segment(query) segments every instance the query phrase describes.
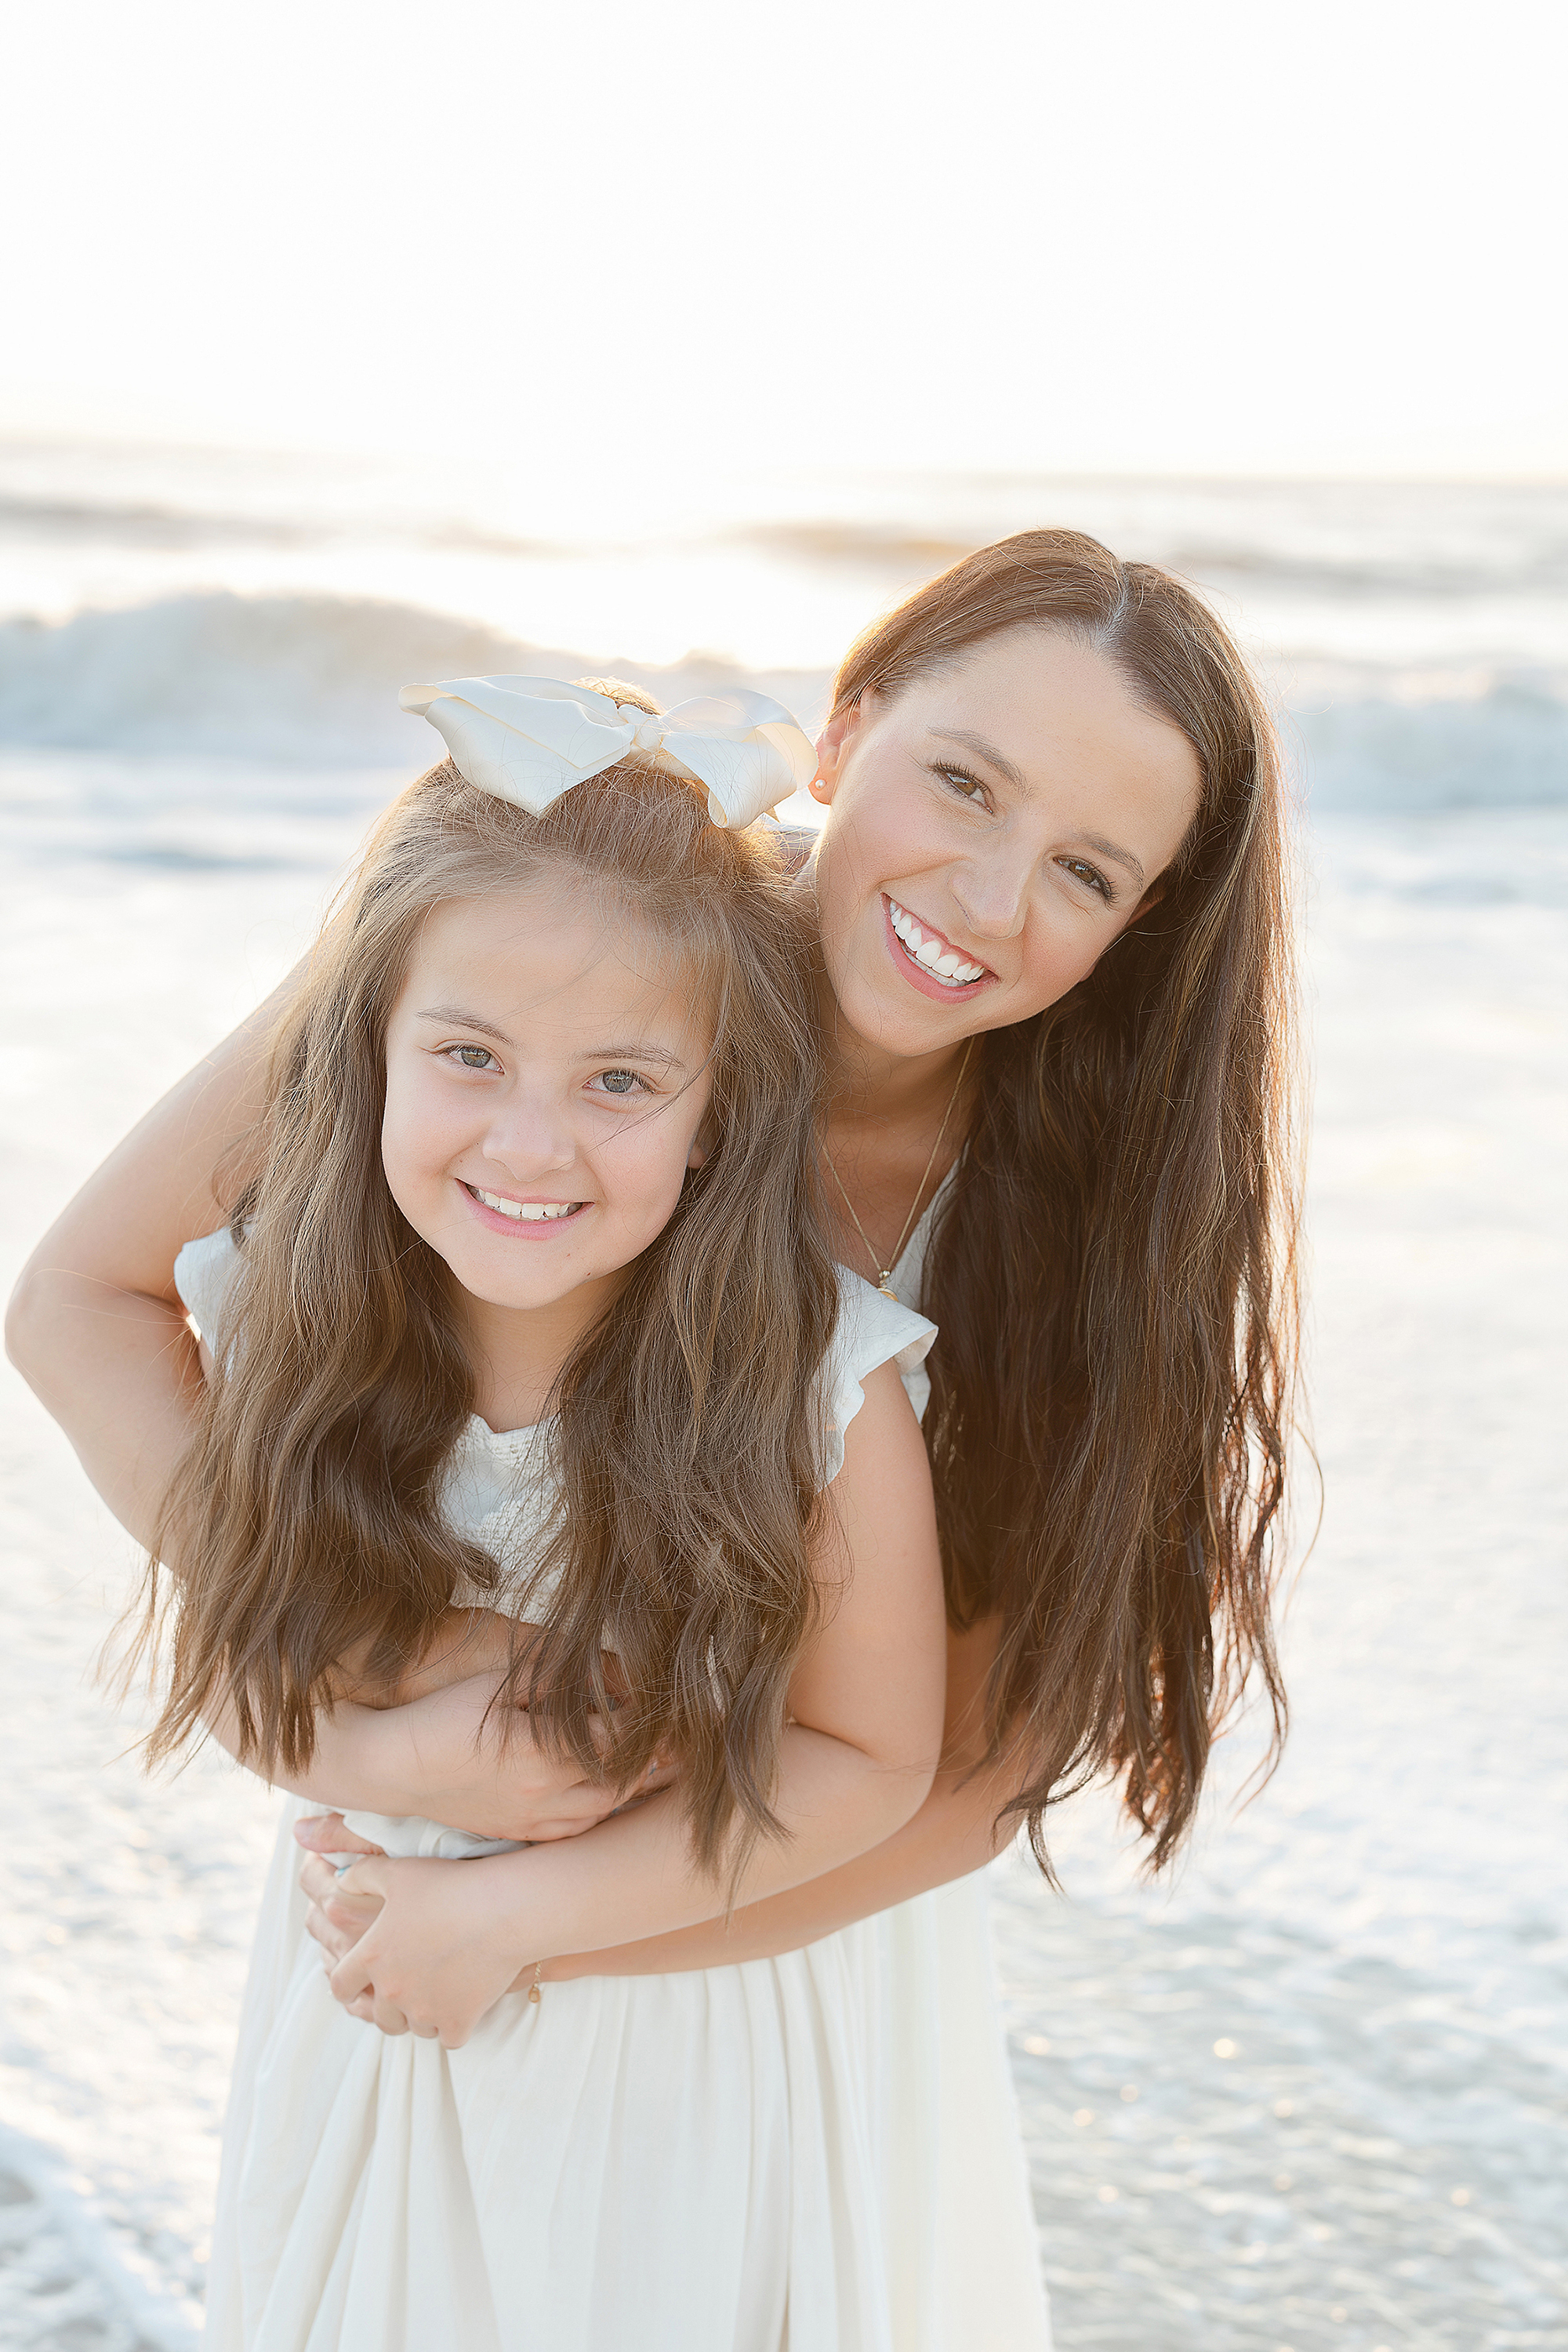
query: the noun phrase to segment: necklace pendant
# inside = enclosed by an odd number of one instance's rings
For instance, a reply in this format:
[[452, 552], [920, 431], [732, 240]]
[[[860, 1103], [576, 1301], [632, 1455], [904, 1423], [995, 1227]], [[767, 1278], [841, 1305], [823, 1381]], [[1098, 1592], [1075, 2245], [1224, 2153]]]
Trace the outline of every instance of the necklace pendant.
[[879, 1286], [879, 1293], [898, 1304], [897, 1294], [891, 1286], [891, 1269], [883, 1270]]

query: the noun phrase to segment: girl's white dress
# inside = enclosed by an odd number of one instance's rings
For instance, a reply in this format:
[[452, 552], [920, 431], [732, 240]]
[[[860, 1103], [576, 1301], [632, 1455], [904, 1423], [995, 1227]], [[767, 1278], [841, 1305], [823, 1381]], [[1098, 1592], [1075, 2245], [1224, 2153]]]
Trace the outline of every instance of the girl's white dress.
[[[1049, 2352], [1049, 2333], [1020, 2135], [999, 2017], [980, 1873], [789, 1954], [685, 1974], [546, 1984], [541, 2002], [506, 1996], [461, 2050], [381, 2032], [337, 2005], [304, 1921], [290, 1804], [261, 1906], [226, 2129], [205, 2338], [214, 2352]], [[476, 1418], [461, 1439], [446, 1495], [449, 1517], [500, 1557], [516, 1559], [539, 1522], [542, 1430], [496, 1434]], [[839, 1330], [823, 1384], [829, 1450], [862, 1401], [861, 1379], [895, 1357], [921, 1410], [931, 1325], [847, 1275]], [[210, 1332], [235, 1260], [226, 1234], [183, 1251], [175, 1280], [195, 1323]], [[351, 1818], [395, 1851], [450, 1851], [432, 1825]], [[907, 1296], [920, 1276], [915, 1251], [898, 1272]]]

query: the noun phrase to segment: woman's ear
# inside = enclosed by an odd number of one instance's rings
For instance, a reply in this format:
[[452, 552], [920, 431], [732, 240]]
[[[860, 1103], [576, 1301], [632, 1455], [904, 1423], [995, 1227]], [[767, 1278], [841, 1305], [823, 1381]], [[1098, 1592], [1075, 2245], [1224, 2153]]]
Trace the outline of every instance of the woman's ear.
[[1142, 919], [1160, 902], [1165, 893], [1165, 877], [1163, 874], [1149, 886], [1117, 933], [1089, 968], [1089, 974], [1098, 970], [1100, 963], [1137, 926]]
[[816, 743], [817, 772], [807, 787], [813, 797], [825, 805], [831, 804], [845, 759], [857, 730], [869, 714], [868, 708], [874, 698], [874, 689], [868, 687], [855, 702], [836, 712], [827, 721]]

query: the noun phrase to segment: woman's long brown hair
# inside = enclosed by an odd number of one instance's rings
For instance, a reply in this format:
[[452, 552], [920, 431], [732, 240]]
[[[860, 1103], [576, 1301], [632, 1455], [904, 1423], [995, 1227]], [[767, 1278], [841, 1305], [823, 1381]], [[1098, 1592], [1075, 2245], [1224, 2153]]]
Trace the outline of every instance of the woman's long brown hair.
[[1287, 1718], [1271, 1623], [1296, 1350], [1297, 1132], [1291, 1055], [1294, 995], [1281, 766], [1268, 709], [1241, 654], [1195, 593], [1157, 566], [1122, 562], [1082, 534], [1041, 530], [987, 547], [924, 586], [856, 644], [835, 681], [835, 712], [872, 688], [889, 697], [1002, 631], [1031, 625], [1068, 635], [1102, 652], [1140, 702], [1181, 728], [1196, 751], [1203, 782], [1197, 817], [1155, 900], [1077, 988], [1035, 1018], [983, 1037], [973, 1125], [928, 1257], [923, 1306], [940, 1327], [927, 1421], [952, 1622], [1000, 1619], [1000, 1644], [987, 1695], [991, 1747], [1026, 1758], [1026, 1782], [1008, 1805], [1048, 1874], [1045, 1809], [1089, 1778], [1113, 1771], [1160, 1868], [1190, 1824], [1215, 1732], [1255, 1674], [1271, 1708], [1276, 1755]]
[[[167, 1697], [151, 1752], [173, 1751], [226, 1695], [247, 1763], [301, 1769], [342, 1660], [391, 1679], [417, 1656], [462, 1580], [526, 1615], [528, 1588], [560, 1571], [546, 1626], [518, 1657], [510, 1696], [527, 1698], [534, 1731], [615, 1785], [631, 1786], [664, 1746], [679, 1757], [695, 1849], [710, 1867], [777, 1826], [770, 1806], [790, 1675], [822, 1603], [807, 1559], [820, 1473], [816, 1380], [837, 1313], [837, 1285], [817, 1183], [820, 1067], [810, 948], [764, 836], [712, 826], [700, 793], [634, 760], [565, 793], [538, 819], [469, 787], [446, 761], [401, 796], [372, 841], [342, 919], [330, 929], [276, 1044], [256, 1175], [234, 1208], [240, 1265], [212, 1346], [219, 1370], [166, 1499], [150, 1575], [144, 1639], [170, 1616]], [[442, 1515], [443, 1477], [474, 1402], [454, 1278], [394, 1203], [380, 1163], [385, 1034], [420, 924], [437, 903], [541, 886], [583, 896], [613, 925], [658, 943], [712, 1019], [710, 1149], [663, 1230], [559, 1376], [552, 1446], [563, 1503], [545, 1549], [521, 1580], [452, 1530]], [[606, 1690], [602, 1649], [615, 1645], [631, 1698]], [[608, 1725], [607, 1751], [591, 1737], [594, 1712]]]

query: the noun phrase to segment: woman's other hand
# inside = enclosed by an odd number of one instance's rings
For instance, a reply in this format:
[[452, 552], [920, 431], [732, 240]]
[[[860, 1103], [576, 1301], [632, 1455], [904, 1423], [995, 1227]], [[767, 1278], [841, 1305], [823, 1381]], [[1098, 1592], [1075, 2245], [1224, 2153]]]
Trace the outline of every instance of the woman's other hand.
[[369, 1895], [352, 1896], [342, 1890], [335, 1865], [325, 1857], [332, 1854], [379, 1855], [384, 1851], [349, 1831], [339, 1812], [301, 1817], [294, 1825], [293, 1835], [307, 1855], [298, 1881], [308, 1900], [306, 1929], [321, 1948], [329, 1974], [363, 1936], [381, 1907], [380, 1897]]
[[293, 1835], [297, 1843], [308, 1852], [327, 1856], [353, 1854], [358, 1856], [384, 1854], [384, 1849], [361, 1837], [348, 1828], [342, 1812], [330, 1811], [321, 1814], [301, 1816], [293, 1825]]
[[[513, 1904], [496, 1900], [495, 1863], [369, 1857], [355, 1862], [345, 1873], [341, 1891], [351, 1902], [378, 1897], [370, 1923], [344, 1957], [329, 1969], [331, 1990], [350, 2013], [395, 2036], [407, 2031], [451, 2048], [462, 2047], [484, 2016], [512, 1986], [519, 1969]], [[516, 1855], [500, 1858], [507, 1864], [527, 1860]]]

